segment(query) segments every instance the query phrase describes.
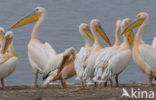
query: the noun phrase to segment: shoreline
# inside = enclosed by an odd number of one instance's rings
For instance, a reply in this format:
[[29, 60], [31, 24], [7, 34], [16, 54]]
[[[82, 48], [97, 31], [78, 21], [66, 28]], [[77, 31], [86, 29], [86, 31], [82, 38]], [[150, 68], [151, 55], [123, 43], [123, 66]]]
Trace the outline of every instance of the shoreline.
[[[54, 84], [56, 85], [49, 85], [48, 88], [47, 88], [40, 86], [38, 87], [40, 88], [35, 88], [32, 86], [23, 85], [21, 86], [10, 86], [5, 88], [10, 88], [6, 90], [0, 90], [0, 100], [121, 100], [121, 94], [122, 96], [123, 91], [122, 90], [124, 87], [128, 92], [132, 91], [130, 89], [132, 88], [137, 91], [138, 91], [138, 88], [141, 91], [154, 91], [155, 99], [156, 97], [156, 84], [155, 84], [151, 87], [145, 87], [141, 86], [144, 84], [120, 84], [119, 87], [110, 87], [108, 84], [108, 87], [99, 86], [96, 88], [95, 89], [93, 85], [90, 85], [86, 88], [82, 89], [80, 85], [68, 85], [68, 89], [64, 89], [60, 86], [62, 85], [58, 85]], [[129, 98], [128, 97], [124, 97], [123, 99], [129, 100]]]

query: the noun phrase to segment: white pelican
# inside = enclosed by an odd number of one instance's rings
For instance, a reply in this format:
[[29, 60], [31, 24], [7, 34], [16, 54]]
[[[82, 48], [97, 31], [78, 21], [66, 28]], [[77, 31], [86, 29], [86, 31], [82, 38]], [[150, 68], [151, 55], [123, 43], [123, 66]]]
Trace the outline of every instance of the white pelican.
[[144, 86], [148, 87], [152, 86], [152, 83], [153, 77], [156, 77], [156, 54], [155, 56], [156, 52], [156, 48], [151, 45], [144, 43], [145, 42], [141, 39], [142, 33], [143, 30], [146, 25], [149, 18], [149, 16], [146, 12], [142, 12], [138, 14], [137, 13], [136, 17], [138, 20], [136, 21], [123, 32], [122, 34], [124, 34], [126, 31], [131, 30], [136, 27], [140, 25], [141, 25], [138, 29], [136, 33], [135, 40], [134, 38], [133, 54], [133, 58], [135, 63], [139, 68], [142, 71], [148, 76], [148, 83]]
[[112, 47], [108, 47], [101, 50], [100, 51], [98, 55], [97, 59], [94, 66], [95, 69], [94, 76], [93, 80], [96, 82], [97, 82], [101, 81], [103, 72], [106, 67], [108, 62], [112, 55], [116, 53], [120, 45], [120, 34], [119, 36], [120, 32], [120, 28], [121, 30], [120, 23], [121, 25], [121, 20], [117, 20], [116, 24], [116, 28], [114, 41], [114, 45]]
[[84, 87], [84, 83], [83, 80], [82, 79], [84, 70], [85, 70], [87, 63], [87, 59], [91, 50], [91, 44], [90, 40], [91, 38], [94, 42], [94, 37], [92, 35], [90, 31], [89, 25], [84, 23], [82, 23], [81, 25], [80, 23], [79, 30], [81, 35], [84, 39], [85, 41], [85, 45], [82, 47], [81, 48], [79, 52], [77, 53], [76, 58], [74, 64], [76, 65], [74, 66], [76, 71], [77, 77], [77, 78], [75, 79], [80, 80], [82, 81], [81, 87], [83, 88]]
[[[42, 7], [36, 7], [31, 14], [28, 15], [22, 18], [9, 28], [10, 29], [16, 28], [30, 23], [36, 22], [32, 31], [31, 37], [30, 41], [28, 45], [28, 55], [30, 64], [35, 73], [35, 86], [37, 89], [38, 85], [37, 86], [38, 73], [39, 73], [43, 74], [43, 78], [46, 79], [50, 80], [49, 77], [53, 77], [54, 75], [50, 73], [53, 71], [60, 68], [62, 64], [63, 64], [67, 61], [66, 58], [67, 56], [71, 56], [72, 53], [73, 55], [73, 49], [67, 50], [64, 51], [66, 52], [59, 54], [57, 54], [50, 44], [46, 42], [44, 43], [43, 43], [38, 39], [38, 35], [39, 29], [46, 15], [46, 10]], [[43, 84], [47, 86], [48, 86], [48, 82], [45, 80], [47, 84]]]
[[120, 32], [120, 28], [122, 30], [129, 25], [131, 20], [128, 18], [127, 18], [123, 20], [121, 24], [121, 20], [118, 20], [116, 23], [116, 24], [115, 41], [113, 47], [108, 47], [104, 49], [101, 50], [101, 54], [100, 52], [99, 55], [96, 61], [95, 67], [95, 69], [96, 67], [94, 75], [95, 73], [94, 81], [101, 82], [105, 82], [112, 79], [112, 77], [116, 75], [115, 79], [116, 81], [116, 86], [118, 86], [118, 77], [121, 72], [126, 68], [130, 60], [131, 56], [130, 42], [134, 40], [132, 39], [131, 38], [129, 42], [129, 35], [132, 38], [132, 32], [124, 36], [124, 41], [121, 45], [120, 42], [120, 35], [119, 37]]
[[[111, 44], [106, 34], [101, 27], [100, 22], [98, 19], [93, 19], [92, 21], [91, 19], [90, 25], [91, 31], [95, 39], [93, 46], [91, 48], [91, 52], [87, 60], [87, 66], [83, 74], [83, 80], [86, 81], [91, 81], [93, 77], [94, 71], [94, 66], [99, 50], [103, 48], [103, 46], [100, 39], [98, 34], [100, 34], [103, 39], [110, 45], [111, 45]], [[95, 83], [95, 88], [96, 86], [96, 81]]]
[[[2, 46], [2, 54], [0, 56], [0, 60], [1, 58], [0, 63], [0, 78], [2, 86], [2, 90], [3, 89], [5, 88], [4, 83], [4, 78], [8, 77], [10, 75], [15, 71], [16, 67], [18, 64], [18, 57], [15, 50], [14, 49], [12, 45], [13, 38], [14, 36], [13, 32], [10, 31], [6, 33], [4, 38], [5, 40], [5, 42]], [[7, 52], [8, 50], [9, 47], [9, 52]]]
[[65, 50], [66, 51], [58, 55], [59, 56], [54, 58], [50, 60], [49, 59], [50, 64], [54, 64], [53, 63], [58, 61], [58, 57], [60, 60], [60, 56], [62, 56], [63, 61], [61, 61], [61, 65], [59, 65], [60, 67], [54, 69], [53, 67], [49, 66], [46, 68], [45, 69], [43, 73], [43, 79], [45, 80], [44, 83], [46, 85], [50, 82], [52, 81], [61, 80], [62, 85], [64, 89], [67, 89], [66, 83], [66, 79], [67, 79], [75, 75], [76, 73], [74, 68], [75, 54], [76, 56], [75, 51], [73, 48], [69, 48]]

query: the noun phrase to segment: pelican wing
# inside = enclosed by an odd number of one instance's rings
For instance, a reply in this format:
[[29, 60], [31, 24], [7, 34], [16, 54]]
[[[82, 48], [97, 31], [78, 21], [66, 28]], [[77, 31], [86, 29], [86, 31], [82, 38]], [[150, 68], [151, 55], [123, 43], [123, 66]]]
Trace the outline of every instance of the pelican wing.
[[[13, 72], [14, 72], [14, 69], [15, 71], [17, 64], [18, 66], [18, 58], [16, 57], [12, 57], [8, 59], [4, 62], [0, 64], [0, 79], [4, 78], [8, 76]], [[0, 58], [1, 58], [1, 57], [0, 56]]]
[[63, 61], [64, 61], [63, 57], [63, 53], [56, 55], [50, 58], [45, 69], [44, 70], [42, 75], [43, 79], [46, 79], [48, 77], [50, 73], [61, 67]]
[[50, 73], [46, 79], [45, 79], [43, 84], [45, 85], [49, 83], [51, 80], [52, 82], [55, 77], [55, 75], [56, 77], [58, 73], [58, 69], [54, 70], [56, 71], [50, 72]]
[[32, 59], [30, 53], [28, 53], [28, 56], [29, 62], [31, 66], [34, 71], [35, 73], [36, 71], [36, 67], [37, 69], [40, 73], [42, 73], [42, 69], [39, 67], [38, 66]]
[[4, 58], [3, 55], [0, 55], [0, 64], [1, 64], [8, 60], [9, 59]]
[[[52, 72], [56, 70], [58, 70], [58, 73], [61, 71], [68, 62], [68, 60], [69, 62], [71, 58], [72, 60], [71, 56], [73, 53], [73, 51], [75, 55], [75, 52], [76, 51], [72, 48], [69, 48], [64, 51], [64, 52], [57, 55], [53, 56], [50, 58], [49, 59], [46, 67], [43, 72], [42, 77], [43, 75], [43, 80], [47, 78], [50, 74]], [[75, 56], [74, 54], [74, 58]]]
[[81, 49], [77, 55], [76, 56], [75, 63], [74, 61], [74, 66], [76, 71], [77, 77], [76, 79], [79, 80], [82, 78], [83, 73], [86, 66], [86, 63], [87, 53], [85, 48], [81, 48]]
[[70, 63], [73, 59], [73, 56], [69, 55], [67, 56], [63, 56], [63, 57], [60, 67], [58, 69], [58, 74], [62, 71], [67, 64], [69, 64], [69, 61]]
[[146, 62], [152, 69], [152, 71], [156, 72], [156, 48], [152, 46], [145, 44], [143, 44], [139, 46], [139, 51], [142, 57]]
[[[55, 50], [51, 47], [49, 43], [45, 42], [47, 43], [41, 44], [42, 43], [37, 43], [33, 44], [33, 43], [28, 45], [28, 52], [29, 60], [33, 68], [33, 69], [37, 69], [41, 72], [43, 71], [47, 64], [47, 63], [51, 57], [56, 55], [56, 54]], [[34, 65], [36, 66], [33, 66]]]
[[[43, 69], [44, 69], [49, 59], [50, 55], [48, 55], [48, 53], [46, 52], [45, 46], [41, 44], [30, 44], [28, 45], [28, 56], [29, 56], [29, 61], [31, 61], [30, 63], [31, 63], [31, 65], [34, 65], [35, 64], [36, 66], [32, 66], [33, 67], [33, 69], [37, 69], [37, 70], [40, 70], [42, 73]], [[31, 62], [33, 62], [33, 64]], [[35, 67], [35, 68], [34, 67]]]
[[95, 67], [94, 69], [95, 62], [97, 58], [99, 52], [92, 52], [88, 58], [87, 61], [87, 65], [83, 73], [83, 80], [90, 81], [91, 81], [94, 75], [94, 71]]
[[156, 36], [153, 40], [152, 46], [156, 48]]
[[103, 50], [102, 51], [97, 58], [94, 68], [95, 68], [94, 76], [93, 80], [96, 81], [100, 80], [103, 72], [104, 70], [108, 65], [108, 63], [111, 57], [112, 57], [114, 53], [113, 49], [114, 50], [111, 46], [110, 48], [106, 48]]
[[49, 43], [45, 42], [44, 44], [44, 48], [46, 52], [47, 53], [53, 56], [54, 55], [56, 55], [56, 52], [53, 48]]
[[121, 72], [128, 66], [131, 56], [131, 50], [130, 49], [126, 49], [126, 50], [121, 51], [112, 56], [113, 57], [109, 60], [107, 68], [104, 70], [102, 77], [101, 77], [103, 81], [108, 81], [106, 80], [111, 79], [111, 77]]

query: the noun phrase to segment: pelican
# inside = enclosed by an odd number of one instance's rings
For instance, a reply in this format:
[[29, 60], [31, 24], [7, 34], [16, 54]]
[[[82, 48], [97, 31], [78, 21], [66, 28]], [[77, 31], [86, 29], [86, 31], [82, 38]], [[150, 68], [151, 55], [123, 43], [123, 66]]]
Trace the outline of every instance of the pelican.
[[129, 39], [130, 36], [132, 38], [133, 35], [131, 31], [129, 34], [125, 35], [124, 36], [124, 41], [121, 45], [120, 42], [120, 29], [122, 30], [129, 25], [131, 20], [128, 17], [121, 22], [121, 20], [117, 20], [116, 25], [115, 39], [114, 44], [112, 47], [108, 47], [104, 49], [102, 49], [96, 61], [95, 68], [95, 73], [94, 81], [101, 82], [106, 82], [107, 80], [111, 80], [113, 76], [115, 76], [116, 84], [117, 87], [118, 85], [118, 77], [121, 72], [126, 68], [130, 60], [131, 56], [130, 42], [131, 44], [133, 40], [134, 39]]
[[[115, 55], [113, 59], [115, 59], [116, 61], [116, 63], [121, 64], [118, 66], [117, 64], [113, 66], [112, 64], [112, 69], [113, 75], [111, 76], [115, 75], [116, 85], [117, 88], [119, 84], [118, 83], [118, 77], [121, 72], [127, 67], [130, 61], [132, 53], [131, 50], [131, 46], [133, 45], [134, 37], [133, 33], [132, 31], [128, 31], [130, 32], [126, 32], [128, 33], [122, 37], [124, 37], [124, 40], [122, 44], [120, 44], [119, 52], [116, 56], [115, 58]], [[130, 25], [131, 21], [131, 20], [130, 18], [126, 18], [122, 21], [121, 26], [121, 32]], [[116, 57], [120, 57], [120, 60], [119, 62], [117, 62], [116, 58], [117, 60], [118, 58]], [[122, 61], [121, 59], [123, 59], [123, 62], [120, 62]], [[113, 61], [112, 62], [113, 64]]]
[[147, 87], [151, 87], [152, 85], [152, 81], [155, 76], [156, 78], [156, 61], [155, 63], [156, 59], [156, 48], [151, 45], [147, 44], [141, 39], [142, 33], [143, 30], [146, 25], [149, 18], [149, 15], [145, 12], [140, 12], [140, 13], [136, 15], [136, 17], [138, 20], [136, 21], [128, 27], [128, 28], [124, 30], [122, 34], [125, 34], [125, 32], [133, 29], [138, 26], [140, 26], [137, 31], [136, 34], [135, 38], [134, 39], [133, 54], [133, 58], [135, 63], [139, 68], [141, 71], [145, 73], [148, 77], [148, 83], [144, 86]]
[[[101, 27], [100, 22], [98, 19], [93, 19], [92, 21], [91, 19], [90, 25], [91, 31], [95, 39], [93, 46], [91, 48], [90, 54], [87, 60], [87, 65], [83, 74], [83, 80], [86, 81], [91, 81], [93, 77], [94, 70], [94, 66], [99, 50], [103, 48], [103, 46], [100, 39], [98, 34], [100, 34], [103, 39], [110, 45], [111, 45], [111, 44], [106, 34]], [[96, 88], [96, 84], [95, 82], [95, 86]]]
[[77, 76], [76, 80], [81, 80], [82, 82], [81, 86], [82, 88], [84, 87], [84, 83], [82, 77], [83, 77], [83, 73], [86, 67], [87, 60], [87, 56], [88, 57], [91, 50], [91, 45], [90, 40], [91, 38], [94, 42], [94, 38], [91, 34], [90, 29], [88, 24], [82, 23], [81, 25], [80, 23], [79, 30], [81, 35], [84, 39], [85, 41], [85, 45], [82, 47], [81, 48], [79, 52], [77, 53], [76, 58], [74, 64], [76, 65], [74, 66], [76, 71]]
[[116, 24], [116, 28], [114, 41], [114, 45], [111, 47], [107, 47], [101, 50], [100, 51], [98, 55], [97, 59], [94, 66], [95, 69], [94, 76], [93, 80], [96, 82], [100, 82], [102, 78], [103, 71], [106, 67], [108, 62], [112, 55], [116, 53], [120, 45], [120, 37], [119, 35], [121, 30], [119, 29], [121, 29], [120, 24], [121, 24], [121, 20], [117, 20]]
[[[62, 85], [64, 89], [67, 89], [66, 82], [67, 79], [75, 75], [76, 73], [74, 68], [75, 54], [76, 56], [75, 51], [73, 48], [69, 48], [65, 50], [65, 52], [59, 54], [58, 56], [63, 56], [63, 61], [61, 63], [60, 67], [56, 69], [51, 68], [51, 66], [49, 66], [46, 68], [45, 69], [43, 73], [43, 80], [45, 80], [44, 83], [44, 85], [46, 85], [50, 82], [58, 80], [61, 80]], [[57, 62], [58, 60], [57, 58], [56, 60], [56, 56], [55, 58], [50, 60], [50, 64], [53, 62]]]
[[[12, 43], [14, 36], [13, 32], [10, 31], [6, 33], [4, 37], [5, 40], [3, 41], [5, 41], [3, 45], [2, 43], [2, 54], [0, 56], [1, 61], [0, 62], [0, 78], [2, 86], [1, 90], [2, 89], [5, 89], [4, 80], [4, 79], [10, 75], [15, 71], [16, 67], [18, 64], [18, 57], [16, 52], [13, 47]], [[1, 35], [0, 33], [1, 36], [0, 36], [2, 40], [3, 35], [2, 37], [2, 33]], [[7, 52], [8, 50], [9, 47], [9, 52]]]
[[[42, 74], [43, 76], [43, 80], [44, 78], [46, 82], [47, 83], [43, 85], [45, 86], [49, 86], [48, 85], [47, 79], [48, 80], [50, 81], [49, 77], [53, 78], [55, 76], [52, 73], [52, 72], [57, 70], [58, 69], [63, 68], [62, 65], [66, 64], [66, 61], [71, 61], [65, 58], [70, 58], [70, 56], [72, 56], [74, 50], [71, 48], [66, 50], [62, 53], [58, 54], [56, 52], [50, 44], [46, 42], [44, 43], [43, 43], [38, 39], [38, 35], [39, 29], [44, 20], [46, 15], [46, 11], [45, 8], [41, 7], [36, 7], [29, 15], [25, 16], [22, 18], [9, 28], [10, 29], [17, 28], [24, 25], [31, 23], [36, 22], [32, 31], [31, 38], [28, 45], [28, 56], [30, 64], [35, 73], [35, 88], [39, 87], [38, 86], [37, 81], [38, 77], [38, 73]], [[65, 86], [62, 83], [63, 87]], [[64, 81], [63, 79], [62, 81]]]

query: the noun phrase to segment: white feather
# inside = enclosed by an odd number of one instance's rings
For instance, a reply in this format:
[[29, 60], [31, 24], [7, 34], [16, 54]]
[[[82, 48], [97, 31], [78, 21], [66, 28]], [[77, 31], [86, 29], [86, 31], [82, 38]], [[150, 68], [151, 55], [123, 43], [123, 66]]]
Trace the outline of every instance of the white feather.
[[105, 70], [102, 76], [102, 80], [105, 81], [109, 80], [110, 79], [115, 75], [120, 73], [121, 72], [126, 68], [129, 63], [131, 56], [131, 50], [127, 49], [128, 50], [124, 50], [118, 53], [111, 58], [108, 63], [108, 66]]
[[156, 48], [156, 37], [153, 39], [152, 46]]
[[45, 70], [44, 68], [42, 76], [45, 77], [45, 76], [53, 71], [54, 71], [60, 67], [62, 63], [63, 59], [63, 53], [56, 55], [50, 58], [46, 65]]
[[49, 76], [47, 77], [43, 84], [46, 85], [47, 84], [54, 79], [54, 78], [57, 74], [58, 70], [57, 68], [55, 71], [50, 72]]
[[[74, 59], [72, 57], [75, 56], [75, 52], [74, 48], [69, 48], [67, 49], [62, 53], [55, 55], [51, 56], [48, 61], [45, 68], [44, 69], [42, 75], [42, 77], [46, 79], [44, 83], [47, 83], [53, 80], [54, 76], [58, 74], [57, 73], [58, 71], [56, 70], [59, 70], [61, 66], [64, 62], [62, 61], [65, 61], [64, 56], [67, 56], [71, 58], [68, 59]], [[72, 52], [74, 52], [73, 56], [72, 56]]]
[[39, 70], [41, 74], [43, 70], [47, 64], [47, 62], [50, 58], [52, 56], [56, 54], [55, 50], [47, 43], [43, 44], [39, 43], [34, 42], [36, 43], [32, 43], [30, 42], [28, 46], [28, 54], [29, 60], [31, 65], [34, 70], [34, 71]]
[[108, 47], [104, 49], [103, 49], [97, 58], [94, 68], [95, 68], [94, 76], [93, 80], [96, 81], [100, 81], [103, 73], [105, 69], [108, 65], [108, 63], [111, 57], [115, 54], [114, 49], [114, 47]]
[[78, 54], [77, 52], [76, 58], [74, 64], [75, 69], [77, 76], [76, 80], [81, 80], [83, 76], [84, 70], [86, 67], [86, 63], [87, 65], [86, 61], [89, 54], [90, 53], [88, 53], [86, 48], [82, 47], [79, 52]]
[[95, 70], [94, 66], [99, 52], [91, 52], [91, 53], [87, 61], [87, 65], [85, 70], [83, 74], [83, 80], [90, 81], [91, 81], [94, 75], [94, 70]]
[[0, 79], [1, 79], [5, 78], [11, 74], [13, 73], [11, 72], [14, 72], [18, 64], [18, 58], [17, 57], [13, 57], [0, 64]]
[[156, 48], [152, 46], [145, 44], [143, 44], [139, 46], [139, 51], [142, 57], [152, 70], [154, 72], [156, 72]]

